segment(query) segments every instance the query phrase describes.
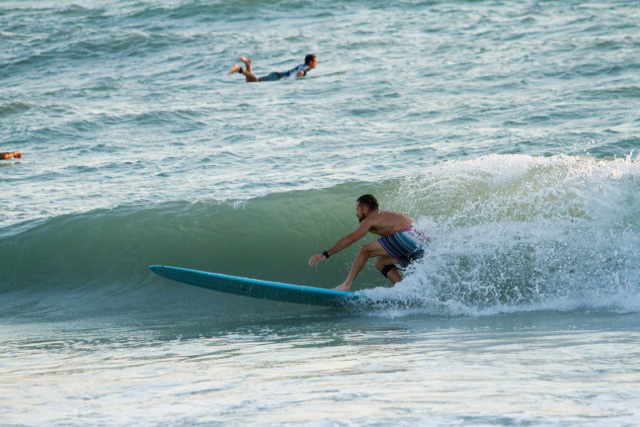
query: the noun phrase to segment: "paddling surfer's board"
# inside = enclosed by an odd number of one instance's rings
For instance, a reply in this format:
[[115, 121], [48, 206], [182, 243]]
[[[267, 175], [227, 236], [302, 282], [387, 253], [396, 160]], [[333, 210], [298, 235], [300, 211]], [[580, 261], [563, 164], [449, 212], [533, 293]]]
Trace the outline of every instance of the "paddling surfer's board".
[[180, 282], [196, 286], [221, 292], [261, 299], [265, 299], [285, 302], [323, 306], [344, 306], [357, 300], [359, 296], [349, 292], [304, 286], [259, 280], [175, 267], [154, 265], [149, 267], [153, 272], [163, 277]]

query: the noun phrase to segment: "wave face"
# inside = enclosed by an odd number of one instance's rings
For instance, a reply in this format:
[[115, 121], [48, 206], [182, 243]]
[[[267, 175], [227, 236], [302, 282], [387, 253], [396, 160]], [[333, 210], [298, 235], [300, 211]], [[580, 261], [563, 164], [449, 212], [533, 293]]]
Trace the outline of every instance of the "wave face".
[[599, 160], [588, 157], [505, 155], [491, 155], [468, 161], [451, 161], [425, 168], [422, 173], [373, 185], [353, 183], [322, 190], [297, 191], [266, 196], [240, 202], [174, 202], [151, 206], [126, 206], [29, 222], [1, 229], [0, 257], [4, 262], [1, 287], [3, 315], [72, 316], [121, 310], [187, 309], [196, 312], [223, 312], [233, 316], [239, 307], [270, 310], [283, 305], [261, 301], [247, 301], [166, 281], [149, 273], [148, 264], [165, 264], [304, 285], [330, 287], [340, 282], [346, 274], [357, 248], [350, 248], [314, 269], [306, 266], [307, 257], [326, 248], [355, 226], [354, 199], [367, 191], [378, 195], [383, 208], [408, 212], [433, 238], [425, 257], [406, 271], [406, 280], [391, 289], [373, 267], [367, 267], [357, 281], [357, 289], [376, 302], [376, 313], [403, 315], [417, 311], [435, 315], [472, 315], [535, 310], [607, 310], [638, 313], [640, 306], [640, 165], [638, 159]]

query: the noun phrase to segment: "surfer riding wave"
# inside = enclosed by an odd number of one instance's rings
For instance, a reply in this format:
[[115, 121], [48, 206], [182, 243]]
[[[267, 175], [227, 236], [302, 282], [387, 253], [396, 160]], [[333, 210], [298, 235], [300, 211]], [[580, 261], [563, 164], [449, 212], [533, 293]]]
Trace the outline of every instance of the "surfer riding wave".
[[329, 249], [311, 257], [307, 263], [311, 266], [320, 262], [339, 252], [365, 236], [368, 231], [383, 236], [377, 240], [361, 247], [349, 273], [344, 282], [334, 289], [349, 291], [357, 276], [370, 257], [377, 257], [375, 265], [378, 270], [394, 284], [402, 280], [402, 276], [397, 269], [396, 264], [405, 267], [424, 255], [424, 249], [430, 238], [414, 228], [412, 219], [406, 215], [394, 212], [378, 210], [378, 203], [374, 195], [366, 194], [357, 199], [356, 206], [356, 214], [361, 224], [352, 232], [338, 240], [334, 246]]

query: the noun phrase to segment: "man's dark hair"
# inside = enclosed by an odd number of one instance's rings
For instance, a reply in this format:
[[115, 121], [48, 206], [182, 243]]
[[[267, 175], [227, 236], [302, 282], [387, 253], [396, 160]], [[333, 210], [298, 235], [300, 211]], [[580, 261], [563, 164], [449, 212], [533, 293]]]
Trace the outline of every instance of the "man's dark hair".
[[310, 65], [308, 64], [316, 58], [317, 57], [313, 54], [307, 54], [305, 58], [305, 65]]
[[359, 205], [368, 207], [371, 210], [378, 210], [378, 202], [374, 196], [370, 194], [365, 194], [358, 198], [357, 201]]

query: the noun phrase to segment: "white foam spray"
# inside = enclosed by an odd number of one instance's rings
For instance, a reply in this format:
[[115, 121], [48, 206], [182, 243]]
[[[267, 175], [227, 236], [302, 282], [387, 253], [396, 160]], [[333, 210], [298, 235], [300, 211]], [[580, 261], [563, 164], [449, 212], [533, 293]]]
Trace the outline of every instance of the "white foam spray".
[[432, 167], [420, 174], [405, 179], [393, 203], [394, 208], [411, 213], [418, 221], [418, 226], [433, 236], [425, 257], [408, 270], [405, 280], [392, 288], [378, 288], [362, 292], [369, 300], [376, 302], [386, 315], [401, 315], [418, 310], [436, 315], [481, 315], [520, 311], [555, 310], [597, 310], [640, 313], [640, 160], [630, 155], [623, 159], [606, 160], [571, 156], [537, 157], [522, 155], [490, 155], [467, 161], [452, 161]]

